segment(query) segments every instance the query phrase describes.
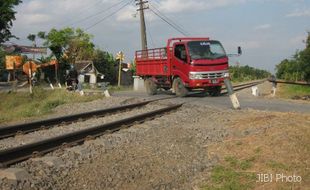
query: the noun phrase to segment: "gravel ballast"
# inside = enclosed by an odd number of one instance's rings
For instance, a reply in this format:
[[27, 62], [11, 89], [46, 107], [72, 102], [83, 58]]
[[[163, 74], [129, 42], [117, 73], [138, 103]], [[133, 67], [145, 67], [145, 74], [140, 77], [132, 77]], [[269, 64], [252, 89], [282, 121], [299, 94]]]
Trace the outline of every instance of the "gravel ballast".
[[[141, 189], [197, 189], [208, 173], [220, 160], [214, 152], [210, 152], [208, 147], [213, 144], [222, 142], [232, 136], [245, 136], [261, 132], [272, 127], [272, 123], [265, 126], [255, 126], [250, 130], [246, 130], [236, 134], [233, 128], [231, 128], [232, 124], [247, 117], [247, 115], [259, 115], [258, 119], [268, 117], [272, 112], [265, 111], [221, 109], [209, 106], [200, 105], [196, 103], [186, 103], [179, 109], [154, 119], [111, 134], [104, 135], [93, 140], [88, 140], [82, 145], [57, 150], [45, 156], [59, 158], [63, 164], [51, 166], [31, 159], [13, 166], [17, 168], [24, 168], [31, 176], [31, 180], [24, 182], [19, 182], [11, 187], [5, 179], [0, 179], [0, 189], [87, 189], [91, 190], [102, 189], [127, 189], [132, 190]], [[148, 105], [150, 109], [158, 108], [181, 101], [166, 100]], [[145, 108], [139, 111], [146, 111]]]

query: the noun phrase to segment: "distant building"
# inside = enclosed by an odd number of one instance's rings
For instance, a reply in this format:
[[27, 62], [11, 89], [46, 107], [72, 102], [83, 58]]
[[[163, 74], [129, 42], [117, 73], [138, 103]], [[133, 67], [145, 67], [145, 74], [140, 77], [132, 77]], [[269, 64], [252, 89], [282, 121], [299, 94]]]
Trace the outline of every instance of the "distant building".
[[92, 61], [76, 61], [74, 65], [79, 74], [78, 80], [80, 81], [78, 82], [84, 83], [95, 84], [99, 82], [103, 82], [104, 76], [104, 74], [99, 72]]

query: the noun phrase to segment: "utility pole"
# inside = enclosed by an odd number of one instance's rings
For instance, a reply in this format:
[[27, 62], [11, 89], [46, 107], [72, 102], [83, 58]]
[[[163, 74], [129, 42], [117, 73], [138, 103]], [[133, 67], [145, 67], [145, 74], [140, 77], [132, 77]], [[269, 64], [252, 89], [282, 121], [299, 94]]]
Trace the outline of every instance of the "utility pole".
[[137, 2], [136, 5], [139, 5], [139, 9], [136, 10], [140, 12], [140, 24], [141, 38], [142, 50], [147, 50], [147, 43], [146, 28], [144, 14], [144, 10], [150, 8], [144, 4], [148, 3], [148, 1], [138, 0], [134, 0]]

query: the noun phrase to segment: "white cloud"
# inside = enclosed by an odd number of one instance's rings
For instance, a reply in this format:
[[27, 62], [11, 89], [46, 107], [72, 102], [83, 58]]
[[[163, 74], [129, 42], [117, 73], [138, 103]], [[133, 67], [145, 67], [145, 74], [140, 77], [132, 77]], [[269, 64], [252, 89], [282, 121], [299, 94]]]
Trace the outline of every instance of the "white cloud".
[[136, 11], [136, 7], [132, 6], [128, 6], [128, 7], [124, 9], [117, 14], [116, 20], [119, 21], [137, 21], [139, 17], [137, 16], [139, 16]]
[[24, 23], [25, 24], [31, 25], [35, 24], [33, 25], [48, 23], [46, 22], [51, 22], [53, 20], [51, 16], [46, 14], [35, 13], [33, 14], [26, 14], [22, 16], [24, 17], [20, 18]]
[[271, 28], [271, 25], [269, 24], [261, 24], [263, 25], [259, 25], [254, 28], [254, 30], [265, 30]]
[[209, 10], [220, 7], [223, 7], [235, 4], [243, 3], [247, 1], [248, 0], [219, 0], [215, 1], [211, 0], [161, 0], [159, 4], [159, 9], [164, 11], [167, 12], [173, 13], [180, 12], [188, 11], [203, 10]]
[[286, 15], [286, 17], [310, 17], [310, 9], [306, 10], [296, 10]]

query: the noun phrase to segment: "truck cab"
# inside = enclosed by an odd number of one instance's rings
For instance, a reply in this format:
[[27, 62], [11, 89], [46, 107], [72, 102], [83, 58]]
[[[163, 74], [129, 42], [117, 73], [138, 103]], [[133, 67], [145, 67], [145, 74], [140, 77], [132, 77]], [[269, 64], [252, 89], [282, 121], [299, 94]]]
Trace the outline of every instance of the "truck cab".
[[136, 52], [136, 57], [137, 75], [143, 77], [145, 80], [145, 86], [148, 94], [155, 94], [157, 88], [171, 89], [179, 96], [186, 96], [189, 91], [199, 90], [207, 93], [213, 96], [220, 96], [221, 88], [224, 82], [224, 79], [229, 77], [228, 66], [228, 57], [223, 47], [219, 41], [215, 40], [211, 40], [208, 38], [173, 38], [168, 40], [166, 48], [150, 49]]

